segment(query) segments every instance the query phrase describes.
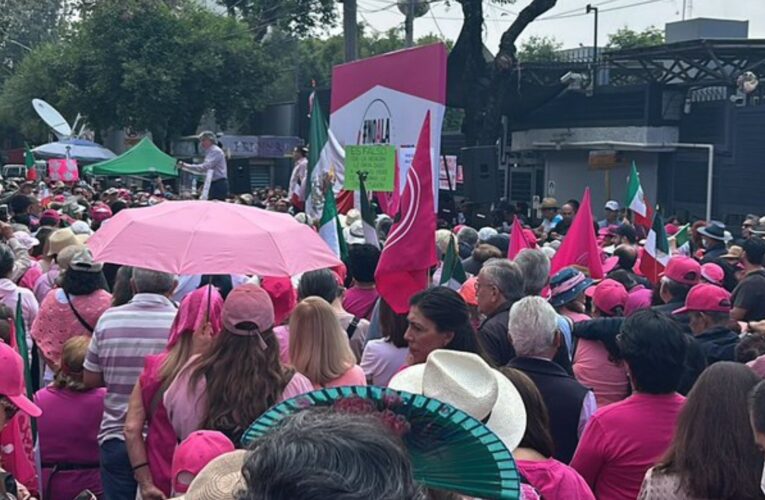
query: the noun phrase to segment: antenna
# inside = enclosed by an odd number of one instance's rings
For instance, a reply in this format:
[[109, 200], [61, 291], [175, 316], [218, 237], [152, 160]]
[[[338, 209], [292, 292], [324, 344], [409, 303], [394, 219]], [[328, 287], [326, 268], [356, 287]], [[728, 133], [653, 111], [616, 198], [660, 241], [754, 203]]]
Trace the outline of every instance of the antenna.
[[72, 128], [64, 117], [52, 106], [46, 102], [40, 99], [33, 99], [32, 104], [34, 109], [38, 115], [56, 134], [60, 139], [70, 137], [72, 134]]

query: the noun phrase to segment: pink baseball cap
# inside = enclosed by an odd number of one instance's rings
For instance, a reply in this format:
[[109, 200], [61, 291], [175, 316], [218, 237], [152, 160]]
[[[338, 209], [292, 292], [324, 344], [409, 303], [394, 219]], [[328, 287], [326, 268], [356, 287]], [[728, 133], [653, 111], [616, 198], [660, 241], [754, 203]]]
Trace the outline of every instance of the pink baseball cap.
[[651, 307], [653, 293], [651, 289], [641, 288], [630, 293], [624, 308], [624, 313], [625, 317], [628, 317], [640, 310], [647, 309]]
[[191, 433], [176, 449], [172, 458], [171, 474], [174, 493], [179, 494], [186, 493], [192, 481], [202, 470], [208, 464], [219, 456], [235, 451], [235, 446], [225, 435], [217, 431], [201, 430]]
[[596, 286], [586, 291], [586, 295], [591, 296], [593, 300], [593, 305], [602, 312], [608, 315], [615, 315], [614, 309], [618, 307], [624, 308], [628, 298], [629, 294], [625, 287], [620, 283], [612, 279], [605, 279]]
[[701, 266], [700, 274], [703, 279], [713, 284], [722, 287], [725, 275], [724, 271], [718, 264], [714, 263], [706, 263]]
[[5, 396], [7, 398], [24, 413], [32, 417], [39, 417], [42, 413], [41, 409], [25, 396], [26, 388], [24, 378], [24, 367], [22, 358], [15, 350], [8, 345], [0, 342], [0, 395]]
[[61, 219], [61, 215], [58, 211], [51, 209], [45, 209], [41, 214], [40, 219], [48, 218], [49, 219], [54, 220], [57, 225], [60, 221]]
[[272, 301], [274, 308], [275, 324], [280, 326], [290, 314], [297, 304], [297, 294], [290, 277], [264, 277], [261, 282], [261, 286], [268, 294]]
[[699, 281], [701, 273], [701, 266], [697, 261], [689, 257], [683, 256], [676, 256], [671, 258], [662, 275], [672, 280], [685, 285], [696, 285]]
[[102, 222], [112, 217], [113, 214], [111, 208], [107, 205], [103, 204], [99, 204], [92, 208], [91, 215], [94, 221], [98, 222]]
[[[249, 336], [267, 331], [275, 325], [274, 307], [271, 299], [266, 291], [254, 284], [244, 284], [234, 289], [225, 300], [222, 313], [223, 327], [231, 333], [238, 335]], [[242, 326], [243, 323], [249, 323], [253, 327]]]
[[716, 285], [703, 283], [695, 286], [689, 291], [684, 307], [673, 311], [673, 314], [681, 314], [689, 312], [718, 312], [729, 313], [732, 307], [730, 292], [721, 287]]

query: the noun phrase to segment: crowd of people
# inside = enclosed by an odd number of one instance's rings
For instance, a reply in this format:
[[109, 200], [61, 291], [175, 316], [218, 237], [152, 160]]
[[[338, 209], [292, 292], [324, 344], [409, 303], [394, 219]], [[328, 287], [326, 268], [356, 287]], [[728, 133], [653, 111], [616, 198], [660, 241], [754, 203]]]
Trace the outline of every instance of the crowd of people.
[[[441, 225], [433, 239], [442, 263], [431, 271], [432, 285], [410, 298], [407, 314], [397, 314], [375, 288], [375, 271], [393, 219], [377, 216], [378, 245], [366, 243], [360, 213], [353, 209], [340, 219], [349, 249], [344, 271], [319, 269], [296, 276], [177, 276], [154, 270], [96, 262], [87, 247], [89, 237], [118, 213], [175, 198], [160, 181], [146, 189], [20, 182], [6, 185], [7, 220], [0, 224], [0, 454], [5, 494], [54, 500], [90, 498], [155, 500], [180, 496], [190, 499], [426, 499], [495, 498], [471, 477], [469, 455], [445, 468], [447, 454], [425, 449], [434, 433], [407, 438], [401, 427], [416, 432], [413, 422], [343, 409], [341, 405], [319, 408], [301, 404], [301, 397], [349, 387], [374, 386], [432, 398], [464, 412], [512, 453], [519, 477], [518, 498], [573, 499], [765, 498], [762, 447], [765, 439], [765, 218], [749, 217], [734, 231], [715, 221], [694, 222], [687, 246], [674, 245], [662, 276], [655, 282], [640, 272], [645, 229], [633, 224], [617, 201], [606, 202], [602, 220], [594, 224], [605, 277], [593, 280], [589, 268], [573, 264], [551, 274], [551, 264], [581, 207], [576, 201], [543, 200], [537, 222], [506, 204], [498, 204], [492, 226]], [[281, 188], [228, 197], [229, 201], [289, 213], [303, 223], [312, 224]], [[530, 246], [509, 259], [510, 228], [517, 216]], [[442, 280], [449, 254], [460, 256], [466, 280]], [[275, 424], [272, 410], [289, 401], [291, 413]], [[253, 424], [266, 421], [274, 428], [252, 439]], [[680, 221], [671, 219], [664, 229], [671, 238], [681, 230]], [[436, 413], [430, 425], [442, 425]]]

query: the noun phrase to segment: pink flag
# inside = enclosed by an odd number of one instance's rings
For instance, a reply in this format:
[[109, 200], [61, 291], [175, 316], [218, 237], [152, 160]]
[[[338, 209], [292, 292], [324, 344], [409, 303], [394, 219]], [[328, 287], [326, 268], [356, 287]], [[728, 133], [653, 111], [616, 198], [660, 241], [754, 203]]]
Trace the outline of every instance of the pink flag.
[[586, 188], [580, 208], [558, 251], [553, 257], [551, 265], [551, 276], [566, 267], [574, 265], [590, 269], [590, 278], [603, 279], [602, 264], [595, 234], [591, 206], [590, 189]]
[[74, 159], [49, 159], [48, 164], [49, 176], [52, 181], [75, 182], [79, 180], [79, 174], [77, 161]]
[[523, 249], [531, 249], [535, 248], [535, 243], [529, 242], [517, 216], [515, 216], [511, 231], [510, 244], [508, 254], [508, 258], [511, 260], [515, 258]]
[[400, 210], [387, 239], [375, 274], [377, 288], [380, 294], [396, 313], [401, 314], [407, 313], [411, 296], [428, 287], [429, 269], [438, 263], [435, 244], [436, 221], [434, 209], [430, 140], [430, 112], [428, 112], [421, 130], [413, 162], [407, 174], [406, 185], [400, 199]]

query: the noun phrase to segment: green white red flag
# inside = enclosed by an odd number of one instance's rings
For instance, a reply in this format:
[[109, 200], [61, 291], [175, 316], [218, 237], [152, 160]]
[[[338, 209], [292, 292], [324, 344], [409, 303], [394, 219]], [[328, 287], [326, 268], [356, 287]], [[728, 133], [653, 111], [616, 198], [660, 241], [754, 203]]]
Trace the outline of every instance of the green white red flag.
[[640, 270], [653, 284], [658, 283], [659, 279], [670, 259], [671, 255], [669, 242], [665, 231], [663, 219], [657, 211], [654, 216], [652, 226], [648, 234], [640, 264]]
[[645, 196], [639, 177], [635, 162], [633, 161], [627, 189], [627, 197], [625, 206], [634, 213], [634, 223], [647, 229], [651, 228], [653, 217], [653, 210]]

